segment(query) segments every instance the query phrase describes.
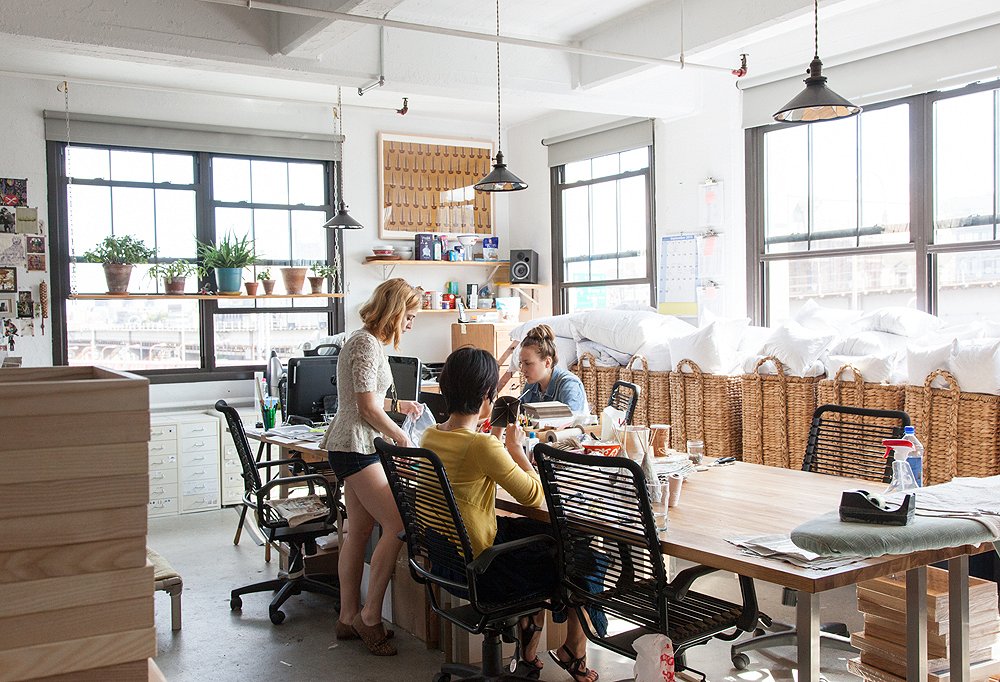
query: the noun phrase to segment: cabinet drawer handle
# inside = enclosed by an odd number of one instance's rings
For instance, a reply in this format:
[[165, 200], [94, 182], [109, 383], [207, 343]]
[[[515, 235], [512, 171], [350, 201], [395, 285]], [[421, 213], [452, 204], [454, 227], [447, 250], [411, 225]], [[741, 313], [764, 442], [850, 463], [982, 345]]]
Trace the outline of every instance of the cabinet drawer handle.
[[192, 428], [192, 432], [201, 432], [205, 430], [204, 427], [199, 426], [199, 427]]
[[161, 445], [157, 445], [157, 446], [150, 448], [153, 450], [162, 450], [165, 448]]
[[205, 459], [205, 457], [203, 456], [199, 456], [197, 457], [193, 457], [192, 460], [195, 461], [201, 461]]
[[161, 472], [157, 472], [151, 475], [151, 479], [155, 480], [159, 480], [164, 478], [164, 476]]

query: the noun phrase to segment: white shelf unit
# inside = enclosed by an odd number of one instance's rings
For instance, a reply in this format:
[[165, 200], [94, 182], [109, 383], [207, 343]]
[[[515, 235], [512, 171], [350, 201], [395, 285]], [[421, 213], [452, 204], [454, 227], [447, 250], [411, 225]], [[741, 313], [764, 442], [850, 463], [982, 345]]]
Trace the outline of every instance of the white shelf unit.
[[149, 443], [150, 491], [148, 515], [153, 518], [220, 508], [220, 431], [218, 419], [199, 413], [166, 413], [152, 416]]

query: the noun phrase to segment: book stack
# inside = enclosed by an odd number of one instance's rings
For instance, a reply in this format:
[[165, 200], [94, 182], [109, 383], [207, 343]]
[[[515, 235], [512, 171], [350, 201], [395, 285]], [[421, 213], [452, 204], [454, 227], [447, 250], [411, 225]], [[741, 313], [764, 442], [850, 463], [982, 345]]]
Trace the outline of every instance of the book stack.
[[529, 417], [538, 429], [562, 427], [572, 422], [574, 417], [571, 409], [567, 404], [557, 401], [546, 401], [548, 402], [525, 403], [521, 405], [522, 412]]
[[[869, 682], [906, 682], [906, 644], [905, 573], [894, 576], [859, 583], [857, 588], [858, 610], [864, 614], [864, 630], [851, 635], [852, 644], [860, 650], [860, 657], [849, 661], [848, 669]], [[976, 578], [969, 578], [969, 625], [971, 682], [985, 682], [1000, 674], [1000, 618], [996, 583]], [[948, 667], [949, 625], [948, 573], [944, 570], [928, 567], [927, 607], [928, 679], [932, 682], [947, 682], [950, 676]]]

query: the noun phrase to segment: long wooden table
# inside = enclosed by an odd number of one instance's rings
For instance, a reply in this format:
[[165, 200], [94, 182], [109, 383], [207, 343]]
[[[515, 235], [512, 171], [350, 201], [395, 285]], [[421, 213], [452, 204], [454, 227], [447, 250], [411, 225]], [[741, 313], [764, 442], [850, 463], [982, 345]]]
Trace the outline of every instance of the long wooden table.
[[[819, 599], [822, 592], [891, 574], [906, 572], [907, 636], [907, 682], [927, 681], [927, 564], [948, 560], [950, 601], [950, 669], [952, 682], [969, 681], [968, 614], [968, 556], [982, 550], [977, 546], [962, 546], [868, 559], [831, 570], [804, 569], [783, 561], [746, 555], [724, 538], [741, 535], [787, 534], [799, 524], [838, 507], [842, 490], [863, 488], [881, 493], [883, 484], [739, 462], [696, 473], [684, 482], [679, 505], [669, 510], [669, 530], [660, 536], [663, 554], [798, 590], [796, 620], [799, 681], [816, 682], [820, 679], [819, 632]], [[499, 490], [496, 508], [547, 521], [547, 510], [524, 507]]]

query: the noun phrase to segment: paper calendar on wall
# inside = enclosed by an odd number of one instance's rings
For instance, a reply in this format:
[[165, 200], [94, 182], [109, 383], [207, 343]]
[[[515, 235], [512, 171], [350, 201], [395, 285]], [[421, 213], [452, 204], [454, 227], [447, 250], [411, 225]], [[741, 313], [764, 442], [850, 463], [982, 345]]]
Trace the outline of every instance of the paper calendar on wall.
[[657, 293], [658, 309], [660, 313], [674, 315], [695, 317], [698, 313], [698, 240], [696, 234], [663, 236], [661, 242]]

